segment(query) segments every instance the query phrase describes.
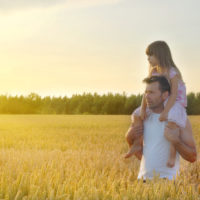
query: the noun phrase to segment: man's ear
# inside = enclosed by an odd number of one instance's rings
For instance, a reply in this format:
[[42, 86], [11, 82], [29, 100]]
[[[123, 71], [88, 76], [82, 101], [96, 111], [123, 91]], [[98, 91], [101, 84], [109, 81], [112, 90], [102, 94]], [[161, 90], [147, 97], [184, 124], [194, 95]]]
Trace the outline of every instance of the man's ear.
[[162, 97], [164, 101], [165, 100], [169, 97], [169, 93], [170, 92], [166, 91], [162, 93]]

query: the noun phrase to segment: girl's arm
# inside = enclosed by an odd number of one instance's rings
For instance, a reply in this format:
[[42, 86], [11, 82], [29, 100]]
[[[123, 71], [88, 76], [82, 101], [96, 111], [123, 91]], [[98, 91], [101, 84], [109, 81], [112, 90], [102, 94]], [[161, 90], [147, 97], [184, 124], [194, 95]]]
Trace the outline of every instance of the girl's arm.
[[144, 92], [142, 99], [141, 106], [141, 110], [146, 111], [147, 104], [146, 103], [145, 98], [145, 94]]
[[171, 80], [171, 92], [167, 103], [165, 107], [163, 112], [166, 113], [168, 113], [171, 108], [174, 104], [176, 100], [178, 92], [178, 78], [176, 74]]
[[[147, 105], [145, 99], [145, 94], [144, 92], [142, 99], [141, 105], [141, 109], [144, 113], [146, 110]], [[154, 70], [156, 69], [150, 66], [149, 69], [148, 77], [151, 77], [153, 72], [157, 72]]]

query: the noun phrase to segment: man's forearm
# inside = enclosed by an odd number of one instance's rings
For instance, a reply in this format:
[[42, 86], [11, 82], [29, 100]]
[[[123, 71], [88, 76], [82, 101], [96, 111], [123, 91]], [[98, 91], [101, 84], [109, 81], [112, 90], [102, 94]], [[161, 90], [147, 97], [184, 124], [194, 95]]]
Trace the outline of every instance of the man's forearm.
[[184, 144], [181, 140], [181, 139], [174, 144], [176, 149], [182, 157], [186, 160], [190, 162], [192, 162], [196, 161], [197, 153], [196, 154], [196, 149], [188, 146]]

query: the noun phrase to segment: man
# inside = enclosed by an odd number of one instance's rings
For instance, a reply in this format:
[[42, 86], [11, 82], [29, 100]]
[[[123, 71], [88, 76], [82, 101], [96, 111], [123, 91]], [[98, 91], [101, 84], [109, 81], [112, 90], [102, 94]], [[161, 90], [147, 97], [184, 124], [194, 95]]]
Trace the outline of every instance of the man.
[[[132, 131], [129, 131], [126, 137], [129, 145], [133, 144], [133, 140], [138, 137], [141, 137], [143, 132], [143, 150], [140, 154], [136, 154], [137, 158], [141, 160], [140, 168], [138, 176], [138, 179], [152, 179], [155, 175], [161, 178], [167, 178], [171, 180], [176, 177], [177, 173], [179, 173], [179, 154], [186, 160], [190, 162], [195, 162], [197, 156], [195, 143], [193, 138], [191, 126], [189, 121], [187, 118], [187, 123], [185, 128], [180, 130], [179, 128], [171, 130], [167, 125], [167, 121], [163, 122], [159, 121], [159, 117], [164, 108], [164, 101], [168, 98], [170, 90], [170, 86], [167, 80], [164, 76], [153, 76], [144, 80], [146, 84], [145, 97], [147, 104], [148, 109], [151, 111], [149, 116], [145, 119], [143, 127], [134, 125], [134, 121], [132, 124]], [[176, 157], [175, 166], [171, 168], [167, 167], [166, 164], [169, 155], [170, 143], [174, 145], [176, 149]]]

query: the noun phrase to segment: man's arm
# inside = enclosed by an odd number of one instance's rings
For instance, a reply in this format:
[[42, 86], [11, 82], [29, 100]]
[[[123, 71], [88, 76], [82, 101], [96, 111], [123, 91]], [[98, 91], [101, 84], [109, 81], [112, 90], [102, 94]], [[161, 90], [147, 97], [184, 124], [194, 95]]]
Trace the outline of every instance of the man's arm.
[[166, 126], [165, 136], [168, 141], [173, 143], [176, 149], [182, 157], [186, 160], [190, 162], [195, 162], [197, 158], [197, 154], [195, 142], [193, 136], [191, 125], [188, 119], [187, 120], [186, 126], [183, 130], [183, 127], [180, 132], [179, 129], [170, 129], [170, 128]]

